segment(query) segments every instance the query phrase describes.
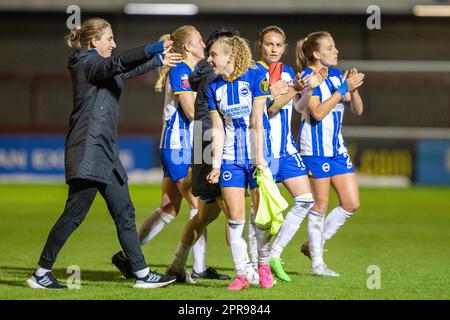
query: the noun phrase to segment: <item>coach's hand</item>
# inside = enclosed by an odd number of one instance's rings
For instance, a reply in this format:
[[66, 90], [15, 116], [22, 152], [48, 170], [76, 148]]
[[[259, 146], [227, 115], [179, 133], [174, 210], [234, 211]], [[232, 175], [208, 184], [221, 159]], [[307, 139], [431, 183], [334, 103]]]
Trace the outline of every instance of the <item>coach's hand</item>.
[[210, 173], [209, 173], [207, 177], [207, 181], [212, 184], [217, 184], [219, 182], [220, 172], [220, 168], [213, 168]]
[[183, 58], [181, 54], [175, 53], [164, 52], [164, 58], [162, 58], [162, 64], [165, 66], [173, 67], [180, 63], [182, 59]]

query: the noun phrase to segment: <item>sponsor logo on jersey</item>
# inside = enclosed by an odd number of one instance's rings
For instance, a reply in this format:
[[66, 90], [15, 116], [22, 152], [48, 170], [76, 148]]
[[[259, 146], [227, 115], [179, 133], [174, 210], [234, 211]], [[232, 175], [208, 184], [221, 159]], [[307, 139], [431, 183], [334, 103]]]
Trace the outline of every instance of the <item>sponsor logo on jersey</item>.
[[232, 105], [230, 106], [223, 106], [221, 110], [222, 113], [227, 116], [233, 119], [237, 119], [243, 117], [247, 115], [250, 115], [251, 111], [249, 106], [247, 105]]

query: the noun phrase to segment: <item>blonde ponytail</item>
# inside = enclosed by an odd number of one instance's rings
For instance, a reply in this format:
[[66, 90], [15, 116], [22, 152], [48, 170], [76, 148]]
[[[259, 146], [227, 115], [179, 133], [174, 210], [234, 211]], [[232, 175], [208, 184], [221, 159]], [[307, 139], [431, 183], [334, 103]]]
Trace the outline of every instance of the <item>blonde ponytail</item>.
[[[198, 31], [193, 26], [189, 25], [185, 25], [178, 28], [170, 34], [166, 34], [161, 37], [160, 40], [173, 40], [172, 48], [171, 52], [177, 53], [184, 54], [185, 50], [185, 45], [191, 42], [194, 31]], [[162, 92], [165, 87], [167, 79], [167, 75], [169, 71], [170, 67], [166, 66], [158, 68], [159, 76], [154, 88], [156, 92]]]
[[304, 38], [302, 39], [297, 41], [296, 46], [296, 61], [297, 67], [301, 70], [307, 68], [308, 64], [308, 59], [307, 59], [303, 50], [303, 46], [306, 38]]
[[[158, 72], [159, 76], [154, 88], [156, 92], [162, 92], [165, 87], [167, 78], [167, 75], [169, 71], [170, 67], [166, 66], [163, 66], [158, 68]], [[159, 40], [161, 41], [164, 40], [164, 41], [171, 40], [171, 36], [170, 34], [166, 34], [162, 36], [161, 36]]]

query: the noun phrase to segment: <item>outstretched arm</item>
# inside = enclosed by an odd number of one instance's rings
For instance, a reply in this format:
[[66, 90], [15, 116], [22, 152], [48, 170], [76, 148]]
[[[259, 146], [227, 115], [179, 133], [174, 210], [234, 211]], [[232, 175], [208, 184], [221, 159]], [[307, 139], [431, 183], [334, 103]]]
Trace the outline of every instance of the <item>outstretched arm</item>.
[[128, 72], [121, 74], [122, 79], [128, 79], [136, 77], [146, 73], [156, 68], [163, 66], [167, 66], [172, 67], [179, 63], [182, 59], [182, 55], [175, 53], [164, 53], [157, 55], [147, 62], [136, 68]]
[[84, 68], [88, 81], [100, 81], [108, 79], [120, 73], [126, 73], [140, 66], [150, 60], [156, 55], [171, 47], [172, 41], [160, 41], [160, 42], [124, 51], [116, 57], [113, 56], [106, 58], [95, 56], [87, 58]]

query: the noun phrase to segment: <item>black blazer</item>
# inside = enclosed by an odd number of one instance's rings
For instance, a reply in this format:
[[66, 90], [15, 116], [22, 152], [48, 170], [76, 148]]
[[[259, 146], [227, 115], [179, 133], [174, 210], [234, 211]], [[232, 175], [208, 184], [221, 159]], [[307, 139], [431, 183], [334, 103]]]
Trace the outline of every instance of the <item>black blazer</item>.
[[65, 141], [65, 174], [66, 182], [78, 178], [109, 184], [114, 174], [125, 184], [128, 178], [119, 157], [119, 152], [117, 144], [119, 109], [119, 99], [124, 84], [123, 80], [140, 75], [163, 64], [157, 54], [163, 52], [163, 41], [151, 46], [152, 50], [145, 50], [150, 47], [144, 47], [128, 50], [115, 57], [103, 58], [94, 50], [84, 50], [76, 49], [70, 57], [68, 66], [71, 75], [73, 94], [73, 108], [70, 118], [70, 128]]

